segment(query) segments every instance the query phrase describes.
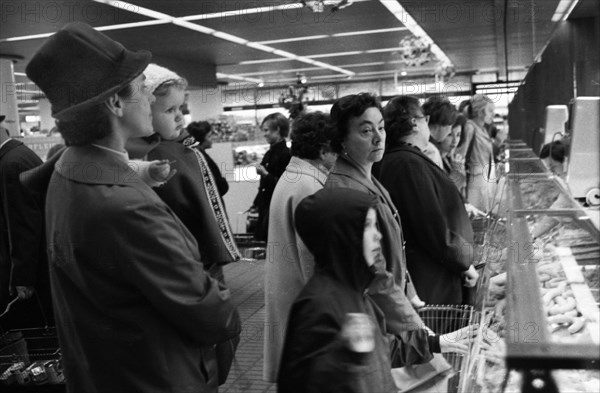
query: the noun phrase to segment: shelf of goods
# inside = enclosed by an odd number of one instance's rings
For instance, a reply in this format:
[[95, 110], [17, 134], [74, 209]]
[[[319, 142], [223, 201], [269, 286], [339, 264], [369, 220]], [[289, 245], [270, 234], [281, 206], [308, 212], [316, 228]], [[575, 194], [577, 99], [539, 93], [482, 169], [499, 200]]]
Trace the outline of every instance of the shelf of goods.
[[480, 243], [476, 248], [476, 256], [483, 268], [475, 299], [476, 309], [481, 311], [480, 333], [470, 352], [462, 373], [460, 392], [600, 392], [599, 297], [600, 279], [600, 233], [580, 206], [569, 194], [563, 182], [551, 174], [533, 152], [523, 142], [509, 142], [505, 151], [504, 176], [497, 181], [494, 199], [496, 207], [486, 218], [485, 225], [474, 226]]

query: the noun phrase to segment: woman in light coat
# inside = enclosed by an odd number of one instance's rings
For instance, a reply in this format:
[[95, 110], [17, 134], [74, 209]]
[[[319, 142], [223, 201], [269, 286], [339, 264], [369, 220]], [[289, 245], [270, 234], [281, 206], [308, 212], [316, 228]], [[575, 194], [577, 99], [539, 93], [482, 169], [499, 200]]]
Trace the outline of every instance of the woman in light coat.
[[328, 174], [337, 156], [330, 148], [332, 129], [329, 116], [320, 112], [303, 115], [293, 122], [291, 160], [275, 187], [270, 208], [270, 213], [265, 283], [265, 305], [266, 311], [264, 335], [264, 361], [263, 378], [270, 382], [276, 382], [288, 316], [292, 303], [313, 273], [314, 259], [295, 230], [294, 219], [294, 211], [301, 200], [323, 188]]

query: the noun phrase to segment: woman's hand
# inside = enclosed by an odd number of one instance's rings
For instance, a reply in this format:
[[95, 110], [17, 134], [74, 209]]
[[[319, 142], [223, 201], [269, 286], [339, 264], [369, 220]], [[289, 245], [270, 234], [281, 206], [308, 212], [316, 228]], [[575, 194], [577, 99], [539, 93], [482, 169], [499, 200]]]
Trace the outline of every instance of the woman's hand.
[[34, 292], [34, 287], [18, 286], [16, 288], [19, 300], [25, 300], [31, 298]]
[[467, 212], [470, 218], [475, 217], [483, 217], [487, 214], [486, 213], [476, 208], [476, 207], [469, 203], [465, 203], [464, 205]]
[[268, 172], [266, 168], [262, 165], [259, 163], [257, 163], [253, 166], [255, 166], [257, 172], [260, 176], [264, 176], [268, 174]]
[[440, 346], [442, 354], [452, 352], [466, 354], [469, 348], [469, 344], [473, 342], [476, 336], [479, 325], [475, 324], [440, 336]]
[[418, 309], [423, 307], [427, 304], [423, 301], [422, 301], [418, 295], [415, 295], [414, 297], [410, 299], [410, 301], [412, 305], [415, 309]]

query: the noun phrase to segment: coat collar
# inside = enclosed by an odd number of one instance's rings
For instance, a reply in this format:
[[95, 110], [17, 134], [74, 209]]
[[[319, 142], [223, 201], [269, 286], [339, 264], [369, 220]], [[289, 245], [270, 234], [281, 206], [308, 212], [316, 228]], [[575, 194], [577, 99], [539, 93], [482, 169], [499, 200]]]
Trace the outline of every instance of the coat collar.
[[274, 144], [270, 147], [270, 150], [278, 150], [287, 149], [287, 143], [285, 138]]
[[360, 184], [367, 189], [373, 194], [378, 196], [389, 208], [392, 212], [394, 218], [399, 219], [399, 216], [396, 208], [386, 188], [372, 175], [370, 180], [367, 178], [362, 170], [351, 161], [347, 159], [344, 155], [339, 155], [334, 167], [329, 175], [335, 175], [349, 178]]
[[292, 156], [290, 162], [286, 168], [286, 171], [291, 172], [289, 173], [305, 176], [309, 176], [317, 180], [321, 185], [325, 184], [328, 174], [320, 168], [313, 165], [309, 162], [303, 159], [294, 156]]
[[135, 172], [121, 156], [88, 144], [87, 146], [73, 146], [66, 149], [54, 166], [54, 170], [59, 174], [67, 179], [82, 183], [91, 184], [116, 185], [130, 185], [143, 182]]
[[12, 139], [7, 140], [0, 150], [0, 158], [1, 158], [14, 148], [18, 146], [23, 144], [23, 142], [10, 138]]
[[385, 154], [391, 154], [397, 152], [406, 152], [421, 157], [427, 164], [432, 166], [440, 170], [445, 173], [444, 169], [439, 167], [436, 163], [431, 160], [426, 154], [419, 149], [410, 145], [404, 144], [398, 144], [393, 146], [386, 150]]
[[372, 176], [370, 181], [366, 176], [364, 172], [353, 162], [341, 154], [336, 161], [335, 165], [331, 172], [342, 176], [351, 178], [365, 187], [375, 194], [381, 194], [381, 192], [375, 184], [379, 182]]

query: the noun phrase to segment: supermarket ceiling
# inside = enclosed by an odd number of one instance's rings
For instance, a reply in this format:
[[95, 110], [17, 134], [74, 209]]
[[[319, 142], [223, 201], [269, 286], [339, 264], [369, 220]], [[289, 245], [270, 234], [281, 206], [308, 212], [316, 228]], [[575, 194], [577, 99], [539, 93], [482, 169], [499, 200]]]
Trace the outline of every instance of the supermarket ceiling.
[[[447, 56], [458, 74], [497, 73], [500, 79], [505, 79], [505, 65], [511, 71], [523, 71], [532, 63], [546, 43], [557, 23], [552, 21], [557, 7], [567, 9], [573, 0], [417, 0], [407, 1], [385, 0], [324, 1], [324, 12], [315, 12], [304, 4], [313, 5], [314, 1], [200, 0], [148, 1], [132, 0], [128, 3], [108, 0], [86, 1], [3, 1], [1, 5], [0, 55], [14, 57], [17, 82], [23, 82], [25, 66], [35, 51], [47, 37], [65, 24], [74, 20], [88, 23], [131, 49], [148, 49], [153, 53], [156, 62], [171, 67], [185, 75], [195, 85], [217, 79], [222, 82], [243, 81], [273, 84], [288, 84], [301, 74], [311, 81], [357, 80], [391, 78], [403, 71], [409, 76], [432, 75], [439, 63], [434, 61], [414, 66], [402, 64], [405, 51], [399, 50], [402, 38], [418, 35], [430, 40], [439, 48], [438, 57]], [[597, 0], [581, 0], [572, 14], [588, 15], [598, 9]], [[346, 7], [331, 12], [337, 2]]]

